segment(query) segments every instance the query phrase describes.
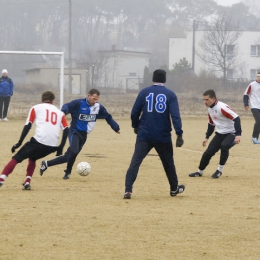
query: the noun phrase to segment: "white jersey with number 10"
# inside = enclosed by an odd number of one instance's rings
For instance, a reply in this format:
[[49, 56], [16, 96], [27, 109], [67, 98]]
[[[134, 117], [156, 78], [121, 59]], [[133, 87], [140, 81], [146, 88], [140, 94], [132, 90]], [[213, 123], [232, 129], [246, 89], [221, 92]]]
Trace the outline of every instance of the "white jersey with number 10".
[[48, 103], [42, 103], [32, 107], [29, 112], [25, 125], [26, 125], [30, 122], [36, 125], [35, 133], [34, 137], [39, 143], [50, 146], [56, 146], [58, 145], [60, 129], [64, 130], [64, 128], [69, 127], [65, 117], [64, 113], [52, 104]]

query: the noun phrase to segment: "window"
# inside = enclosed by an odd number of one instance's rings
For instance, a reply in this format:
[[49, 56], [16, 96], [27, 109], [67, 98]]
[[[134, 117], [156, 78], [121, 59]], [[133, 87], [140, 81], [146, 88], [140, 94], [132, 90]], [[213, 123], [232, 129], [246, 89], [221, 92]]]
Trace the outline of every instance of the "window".
[[251, 69], [250, 72], [250, 80], [255, 80], [256, 78], [257, 73], [260, 71], [260, 69]]
[[227, 69], [227, 79], [233, 79], [233, 69]]
[[251, 56], [260, 56], [260, 45], [251, 45]]
[[226, 45], [226, 55], [227, 57], [231, 57], [234, 56], [234, 45]]

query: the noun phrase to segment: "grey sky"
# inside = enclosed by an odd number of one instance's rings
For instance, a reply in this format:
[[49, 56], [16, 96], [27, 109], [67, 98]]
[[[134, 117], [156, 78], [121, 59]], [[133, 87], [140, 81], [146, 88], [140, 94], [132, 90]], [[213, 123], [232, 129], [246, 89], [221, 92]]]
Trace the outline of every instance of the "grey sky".
[[242, 0], [216, 0], [216, 2], [220, 5], [226, 6], [230, 6], [237, 3], [242, 2]]

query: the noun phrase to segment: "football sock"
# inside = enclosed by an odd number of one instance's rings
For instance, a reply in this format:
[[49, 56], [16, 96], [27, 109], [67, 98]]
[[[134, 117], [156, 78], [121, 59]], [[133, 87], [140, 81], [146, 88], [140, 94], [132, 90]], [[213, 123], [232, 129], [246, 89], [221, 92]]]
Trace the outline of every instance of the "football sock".
[[9, 162], [4, 168], [2, 172], [2, 174], [7, 176], [7, 178], [9, 174], [12, 173], [13, 170], [18, 162], [14, 159], [11, 159]]
[[219, 171], [222, 173], [224, 166], [225, 165], [219, 165], [217, 169]]
[[203, 170], [198, 169], [198, 174], [199, 172], [202, 176], [203, 173]]
[[7, 177], [7, 176], [3, 174], [1, 175], [0, 176], [0, 182], [3, 183]]

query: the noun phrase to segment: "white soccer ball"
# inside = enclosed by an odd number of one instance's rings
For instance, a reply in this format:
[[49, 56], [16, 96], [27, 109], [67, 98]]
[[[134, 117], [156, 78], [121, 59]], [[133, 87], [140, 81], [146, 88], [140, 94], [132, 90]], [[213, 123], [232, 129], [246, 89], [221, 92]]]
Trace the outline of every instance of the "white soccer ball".
[[77, 173], [82, 176], [86, 176], [90, 174], [91, 170], [91, 165], [87, 162], [80, 162], [77, 166]]

